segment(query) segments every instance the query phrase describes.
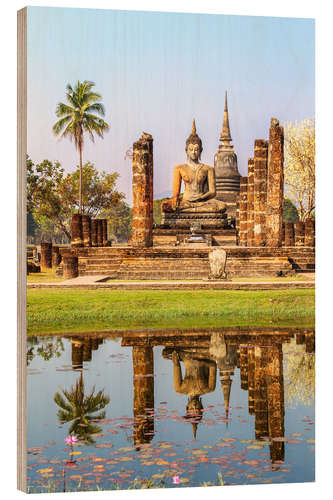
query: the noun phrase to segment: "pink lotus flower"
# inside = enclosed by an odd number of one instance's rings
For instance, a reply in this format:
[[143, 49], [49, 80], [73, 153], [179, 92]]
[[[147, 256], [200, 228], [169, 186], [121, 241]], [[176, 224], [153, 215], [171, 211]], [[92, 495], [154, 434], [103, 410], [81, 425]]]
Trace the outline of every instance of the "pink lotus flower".
[[173, 484], [178, 484], [180, 483], [180, 479], [179, 476], [173, 476]]
[[65, 439], [66, 444], [71, 445], [78, 441], [77, 437], [74, 435], [67, 437]]

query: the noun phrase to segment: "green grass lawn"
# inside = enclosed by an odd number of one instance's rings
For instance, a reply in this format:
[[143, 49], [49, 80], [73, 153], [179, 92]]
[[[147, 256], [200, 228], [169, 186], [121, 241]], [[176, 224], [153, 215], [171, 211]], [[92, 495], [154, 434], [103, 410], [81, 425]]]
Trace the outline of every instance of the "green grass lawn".
[[28, 303], [28, 334], [118, 329], [147, 328], [201, 328], [232, 326], [314, 326], [315, 302], [314, 289], [294, 290], [262, 290], [256, 291], [240, 290], [76, 290], [29, 289], [27, 293]]
[[28, 275], [27, 276], [27, 283], [51, 283], [63, 281], [63, 277], [56, 276], [55, 270], [48, 270], [50, 271], [46, 271], [38, 273], [32, 273]]

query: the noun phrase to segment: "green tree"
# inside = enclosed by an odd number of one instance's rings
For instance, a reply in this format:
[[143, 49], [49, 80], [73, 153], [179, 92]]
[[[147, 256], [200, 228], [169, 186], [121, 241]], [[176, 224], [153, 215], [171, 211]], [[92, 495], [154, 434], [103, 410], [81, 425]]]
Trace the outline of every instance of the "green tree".
[[[72, 214], [77, 210], [77, 188], [79, 184], [79, 170], [65, 175], [64, 171], [59, 162], [52, 162], [45, 160], [35, 165], [28, 156], [27, 163], [27, 204], [28, 212], [32, 213], [35, 220], [40, 226], [42, 230], [41, 237], [47, 237], [63, 234], [70, 240], [70, 223]], [[119, 175], [118, 173], [112, 173], [98, 172], [92, 163], [88, 162], [82, 168], [82, 177], [84, 189], [83, 202], [84, 213], [95, 217], [103, 210], [109, 210], [121, 203], [125, 195], [116, 189], [116, 181]]]
[[165, 198], [161, 199], [157, 199], [153, 201], [153, 213], [154, 223], [157, 224], [161, 224], [162, 216], [161, 206], [162, 202], [168, 199], [169, 198]]
[[79, 153], [79, 213], [82, 213], [82, 155], [84, 140], [84, 133], [87, 132], [90, 138], [94, 143], [94, 134], [96, 133], [99, 137], [103, 138], [104, 132], [108, 130], [110, 126], [100, 117], [105, 115], [104, 105], [100, 101], [101, 95], [92, 90], [95, 85], [93, 82], [88, 81], [80, 82], [79, 80], [74, 88], [68, 83], [66, 89], [66, 96], [68, 104], [58, 103], [56, 109], [56, 114], [59, 119], [53, 126], [53, 131], [55, 135], [60, 135], [60, 138], [67, 137], [74, 141], [75, 146]]
[[305, 345], [296, 345], [294, 340], [289, 344], [285, 344], [283, 349], [284, 355], [284, 365], [285, 393], [286, 403], [291, 406], [293, 403], [296, 407], [300, 402], [309, 407], [313, 403], [315, 391], [315, 357], [314, 353], [305, 353]]
[[89, 394], [85, 396], [85, 390], [82, 372], [81, 370], [80, 376], [74, 385], [69, 391], [61, 389], [62, 394], [56, 392], [54, 396], [54, 401], [60, 408], [56, 414], [61, 423], [72, 422], [68, 432], [70, 434], [74, 434], [84, 441], [88, 444], [94, 444], [95, 442], [92, 435], [101, 432], [102, 428], [94, 423], [105, 418], [106, 412], [102, 410], [110, 403], [110, 398], [104, 394], [103, 390], [99, 391], [94, 396], [95, 388], [94, 386]]
[[111, 239], [119, 242], [123, 242], [128, 241], [131, 234], [132, 228], [132, 209], [125, 201], [121, 201], [109, 209], [101, 211], [101, 216], [108, 219], [108, 233]]
[[284, 146], [284, 156], [285, 160], [284, 165], [285, 182], [286, 192], [288, 196], [295, 204], [298, 210], [299, 219], [303, 221], [312, 216], [315, 209], [315, 124], [314, 120], [307, 119], [300, 122], [295, 122], [295, 124], [289, 122], [284, 125], [284, 133], [285, 137]]
[[291, 222], [296, 223], [299, 219], [298, 215], [298, 211], [296, 207], [290, 199], [286, 198], [284, 199], [283, 212], [283, 221], [286, 222]]

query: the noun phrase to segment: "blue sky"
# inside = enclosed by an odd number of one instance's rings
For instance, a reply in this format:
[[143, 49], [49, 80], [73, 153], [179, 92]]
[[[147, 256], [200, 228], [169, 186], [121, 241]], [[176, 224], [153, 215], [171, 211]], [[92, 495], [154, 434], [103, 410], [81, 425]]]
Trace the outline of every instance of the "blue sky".
[[111, 126], [103, 141], [97, 137], [94, 145], [86, 138], [83, 160], [93, 162], [99, 170], [120, 172], [118, 187], [131, 202], [131, 164], [129, 159], [124, 159], [126, 152], [143, 131], [151, 133], [154, 139], [154, 196], [171, 190], [173, 166], [185, 160], [185, 141], [190, 132], [192, 119], [196, 118], [197, 130], [203, 141], [202, 161], [211, 165], [218, 146], [224, 106], [224, 92], [228, 91], [230, 128], [241, 175], [247, 174], [247, 160], [253, 153], [253, 143], [256, 138], [267, 138], [270, 118], [275, 116], [282, 122], [313, 118], [315, 113], [314, 64], [314, 20], [307, 19], [141, 12], [129, 11], [28, 7], [28, 151], [33, 161], [45, 159], [59, 160], [67, 171], [73, 171], [79, 160], [73, 144], [67, 139], [60, 141], [52, 134], [52, 126], [56, 120], [55, 109], [58, 101], [65, 101], [65, 84], [87, 79], [94, 81], [106, 108], [106, 120]]

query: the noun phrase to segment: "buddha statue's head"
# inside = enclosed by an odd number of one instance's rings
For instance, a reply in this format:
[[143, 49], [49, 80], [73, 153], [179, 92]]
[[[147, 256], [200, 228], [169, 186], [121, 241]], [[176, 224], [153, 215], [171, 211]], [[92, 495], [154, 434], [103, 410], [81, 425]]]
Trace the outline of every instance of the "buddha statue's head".
[[190, 135], [187, 139], [186, 142], [186, 146], [185, 150], [188, 158], [195, 161], [201, 158], [201, 154], [203, 149], [202, 146], [202, 142], [199, 136], [197, 135], [196, 130], [195, 120], [193, 120], [192, 130]]

